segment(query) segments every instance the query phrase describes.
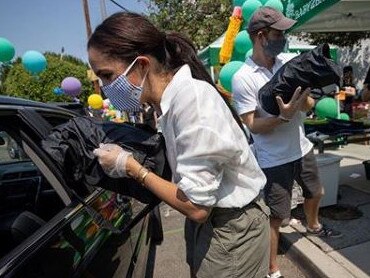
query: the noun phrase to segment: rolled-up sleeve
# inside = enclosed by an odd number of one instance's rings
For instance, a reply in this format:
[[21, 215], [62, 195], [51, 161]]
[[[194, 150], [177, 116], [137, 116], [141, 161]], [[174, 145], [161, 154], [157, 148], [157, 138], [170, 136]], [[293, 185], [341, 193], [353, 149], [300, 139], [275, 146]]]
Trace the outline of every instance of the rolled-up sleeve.
[[[235, 136], [239, 136], [232, 129], [230, 124], [225, 119], [225, 114], [230, 112], [226, 105], [221, 109], [219, 104], [217, 105], [210, 99], [200, 93], [188, 98], [189, 103], [182, 103], [184, 107], [192, 107], [192, 109], [181, 109], [178, 113], [182, 115], [178, 117], [175, 125], [179, 127], [175, 142], [177, 155], [176, 162], [176, 175], [181, 178], [177, 181], [178, 186], [193, 203], [208, 206], [214, 205], [218, 199], [217, 193], [224, 174], [224, 164], [232, 159], [236, 159], [241, 156], [242, 151], [240, 147], [236, 142]], [[212, 94], [218, 94], [214, 90]]]
[[224, 173], [223, 166], [229, 160], [236, 156], [239, 156], [242, 152], [237, 150], [230, 140], [225, 140], [221, 134], [208, 127], [198, 126], [186, 131], [177, 138], [177, 144], [178, 152], [176, 173], [180, 175], [181, 179], [178, 184], [179, 187], [192, 202], [198, 204], [206, 206], [212, 206], [217, 202], [218, 198], [217, 193]]

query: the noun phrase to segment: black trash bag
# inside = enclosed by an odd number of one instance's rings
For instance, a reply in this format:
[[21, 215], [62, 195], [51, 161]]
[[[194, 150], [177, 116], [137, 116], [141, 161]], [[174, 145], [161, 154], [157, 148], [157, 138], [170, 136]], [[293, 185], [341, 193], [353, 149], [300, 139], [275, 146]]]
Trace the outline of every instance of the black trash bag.
[[125, 195], [133, 197], [144, 203], [158, 202], [158, 198], [135, 180], [131, 178], [111, 178], [105, 174], [97, 159], [93, 154], [93, 150], [99, 147], [99, 143], [116, 143], [126, 150], [132, 152], [135, 159], [141, 164], [155, 173], [167, 179], [170, 179], [170, 173], [165, 155], [165, 147], [163, 135], [157, 133], [148, 126], [135, 124], [124, 123], [104, 122], [88, 117], [74, 117], [66, 123], [54, 127], [46, 139], [42, 140], [42, 147], [61, 170], [65, 178], [69, 185], [73, 185], [75, 188], [88, 186], [97, 186]]
[[305, 52], [295, 57], [283, 65], [275, 74], [270, 81], [263, 86], [259, 91], [258, 95], [260, 104], [264, 110], [273, 115], [279, 115], [279, 108], [276, 100], [276, 96], [280, 96], [285, 103], [289, 102], [297, 87], [301, 85], [302, 91], [309, 87], [312, 89], [320, 89], [328, 85], [337, 84], [339, 87], [340, 79], [340, 71], [339, 67], [331, 58], [329, 44], [322, 44], [311, 50], [306, 52]]

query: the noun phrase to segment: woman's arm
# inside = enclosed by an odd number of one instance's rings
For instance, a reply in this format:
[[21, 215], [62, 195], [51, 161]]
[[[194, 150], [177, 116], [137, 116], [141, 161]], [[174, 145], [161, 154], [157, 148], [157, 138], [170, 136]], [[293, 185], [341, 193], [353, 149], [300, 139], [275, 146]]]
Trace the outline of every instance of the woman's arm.
[[[145, 188], [149, 190], [159, 198], [172, 207], [182, 213], [187, 217], [196, 222], [201, 223], [206, 221], [212, 208], [194, 204], [190, 201], [186, 196], [177, 186], [177, 185], [162, 178], [150, 171], [143, 180], [139, 180]], [[128, 169], [128, 174], [136, 179], [140, 179], [139, 175], [142, 167], [138, 162], [132, 158], [127, 161]]]

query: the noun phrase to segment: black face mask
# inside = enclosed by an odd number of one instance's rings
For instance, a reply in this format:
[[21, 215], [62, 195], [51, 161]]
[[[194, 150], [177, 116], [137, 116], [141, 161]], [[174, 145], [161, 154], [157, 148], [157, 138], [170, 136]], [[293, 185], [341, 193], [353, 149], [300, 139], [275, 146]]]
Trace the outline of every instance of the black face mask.
[[268, 56], [274, 58], [283, 51], [287, 41], [288, 40], [284, 37], [280, 39], [271, 40], [267, 39], [267, 43], [264, 47], [263, 45], [264, 51], [264, 53]]

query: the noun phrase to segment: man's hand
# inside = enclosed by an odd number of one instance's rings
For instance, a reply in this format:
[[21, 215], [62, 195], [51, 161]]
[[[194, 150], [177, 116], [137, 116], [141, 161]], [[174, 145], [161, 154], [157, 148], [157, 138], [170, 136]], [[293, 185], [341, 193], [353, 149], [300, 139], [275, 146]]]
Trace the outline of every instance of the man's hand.
[[288, 103], [284, 103], [281, 97], [279, 96], [276, 97], [277, 103], [279, 107], [281, 117], [288, 120], [292, 119], [296, 112], [299, 111], [303, 110], [303, 108], [307, 105], [308, 101], [308, 97], [310, 93], [311, 89], [309, 88], [305, 89], [302, 93], [301, 91], [301, 87], [297, 87], [291, 99]]

